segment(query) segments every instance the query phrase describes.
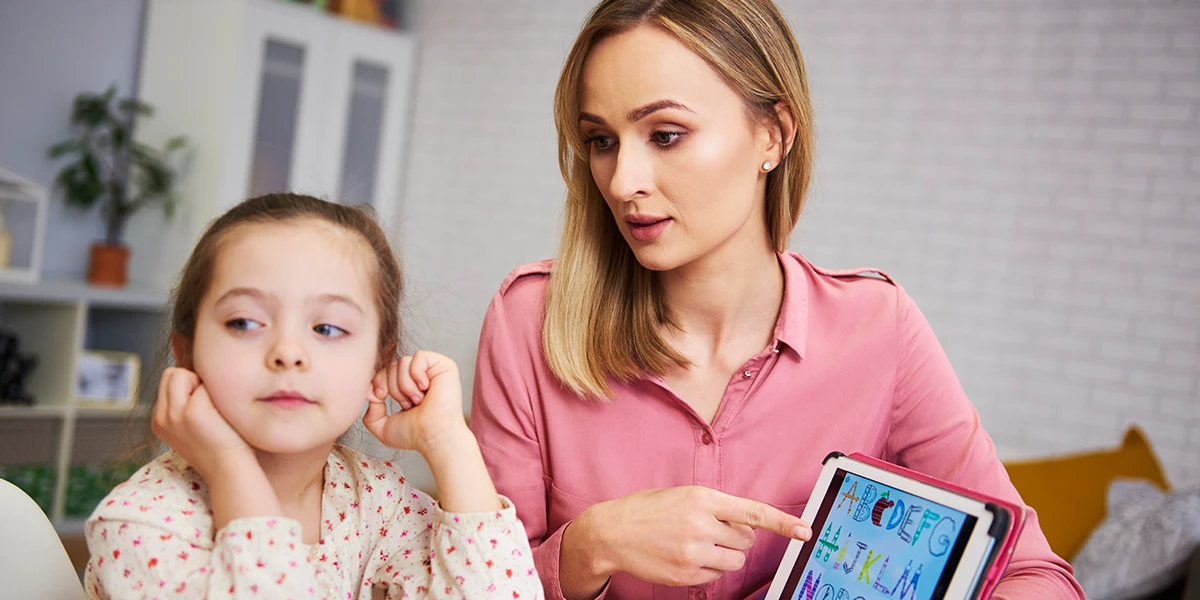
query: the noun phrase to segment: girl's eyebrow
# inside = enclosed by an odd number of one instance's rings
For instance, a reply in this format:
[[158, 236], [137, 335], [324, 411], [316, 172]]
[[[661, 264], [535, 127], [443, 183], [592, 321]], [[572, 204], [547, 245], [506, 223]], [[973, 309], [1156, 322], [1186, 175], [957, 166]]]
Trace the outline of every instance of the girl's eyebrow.
[[218, 305], [229, 300], [239, 297], [248, 297], [257, 301], [264, 301], [269, 299], [269, 295], [258, 289], [246, 287], [235, 287], [227, 291], [217, 299], [214, 305]]
[[362, 307], [349, 296], [338, 294], [329, 293], [319, 295], [316, 300], [324, 304], [337, 303], [345, 304], [359, 313], [364, 314]]
[[[236, 287], [227, 291], [216, 301], [215, 305], [219, 305], [224, 302], [239, 297], [247, 297], [258, 302], [275, 301], [275, 297], [256, 288], [242, 287]], [[323, 304], [342, 303], [361, 314], [365, 314], [362, 307], [349, 296], [335, 293], [319, 294], [313, 301]]]

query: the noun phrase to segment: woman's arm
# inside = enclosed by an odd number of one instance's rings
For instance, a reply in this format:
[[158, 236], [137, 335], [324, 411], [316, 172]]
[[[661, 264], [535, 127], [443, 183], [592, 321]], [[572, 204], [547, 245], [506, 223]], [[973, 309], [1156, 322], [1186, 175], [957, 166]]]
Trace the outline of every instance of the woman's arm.
[[[978, 414], [966, 396], [945, 353], [929, 325], [912, 300], [898, 287], [897, 316], [897, 368], [891, 432], [888, 439], [888, 460], [984, 493], [1022, 503], [996, 453], [993, 442], [981, 426]], [[1036, 514], [1029, 508], [1027, 521], [1007, 571], [993, 595], [997, 599], [1037, 598], [1042, 599], [1084, 599], [1083, 591], [1073, 577], [1069, 564], [1052, 552], [1038, 523]]]

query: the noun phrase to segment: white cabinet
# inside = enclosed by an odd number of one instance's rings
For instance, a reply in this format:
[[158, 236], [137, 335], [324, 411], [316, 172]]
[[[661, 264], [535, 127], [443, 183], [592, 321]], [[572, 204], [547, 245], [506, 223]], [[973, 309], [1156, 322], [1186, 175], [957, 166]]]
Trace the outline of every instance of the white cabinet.
[[[416, 49], [413, 35], [347, 20], [301, 5], [272, 0], [148, 0], [138, 96], [158, 109], [156, 115], [139, 126], [138, 139], [156, 146], [174, 135], [187, 135], [195, 154], [183, 184], [180, 204], [191, 212], [191, 217], [168, 225], [176, 239], [184, 239], [151, 279], [168, 283], [206, 222], [237, 202], [262, 192], [292, 190], [347, 203], [372, 205], [387, 229], [394, 231], [402, 181]], [[135, 260], [139, 247], [158, 247], [159, 238], [149, 234], [135, 241]]]

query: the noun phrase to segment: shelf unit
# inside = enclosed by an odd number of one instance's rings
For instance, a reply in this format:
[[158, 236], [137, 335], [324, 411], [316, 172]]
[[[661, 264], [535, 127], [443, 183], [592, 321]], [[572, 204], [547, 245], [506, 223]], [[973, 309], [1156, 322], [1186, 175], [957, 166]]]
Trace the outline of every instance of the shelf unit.
[[145, 434], [148, 425], [146, 409], [155, 391], [153, 385], [139, 385], [137, 403], [125, 407], [82, 400], [75, 397], [75, 371], [81, 351], [90, 350], [137, 353], [143, 366], [140, 380], [149, 381], [162, 364], [165, 341], [167, 292], [133, 287], [118, 290], [91, 287], [80, 281], [50, 279], [31, 285], [0, 283], [0, 325], [20, 336], [19, 352], [36, 354], [39, 363], [29, 379], [27, 389], [36, 398], [33, 406], [0, 406], [0, 467], [45, 466], [53, 468], [53, 489], [47, 512], [55, 524], [75, 530], [84, 509], [70, 510], [70, 472], [73, 465], [101, 465], [117, 459]]

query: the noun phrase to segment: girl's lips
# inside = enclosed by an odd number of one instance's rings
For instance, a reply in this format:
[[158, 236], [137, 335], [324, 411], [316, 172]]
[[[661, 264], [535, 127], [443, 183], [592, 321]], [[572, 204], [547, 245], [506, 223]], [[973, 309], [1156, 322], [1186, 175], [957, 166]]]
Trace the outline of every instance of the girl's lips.
[[301, 407], [316, 404], [298, 392], [284, 391], [279, 391], [261, 399], [261, 400], [277, 406], [292, 408], [295, 407]]

